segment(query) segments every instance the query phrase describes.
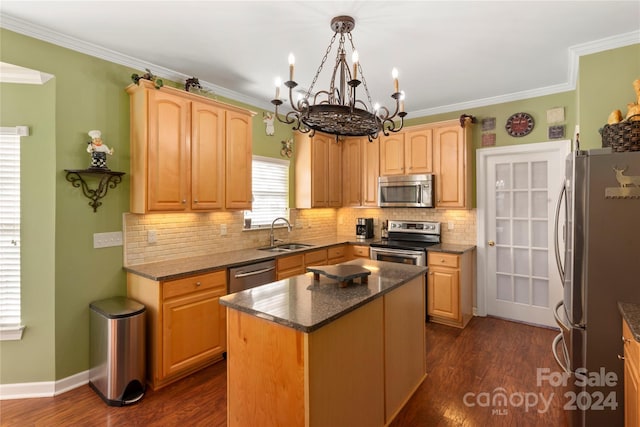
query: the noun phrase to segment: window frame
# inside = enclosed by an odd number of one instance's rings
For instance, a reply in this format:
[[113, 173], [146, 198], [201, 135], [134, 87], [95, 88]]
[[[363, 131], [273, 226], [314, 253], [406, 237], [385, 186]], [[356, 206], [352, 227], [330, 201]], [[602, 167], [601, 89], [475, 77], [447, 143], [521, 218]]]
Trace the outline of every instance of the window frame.
[[[281, 159], [273, 157], [254, 155], [252, 157], [252, 210], [245, 210], [245, 222], [243, 225], [243, 231], [257, 230], [262, 229], [269, 228], [273, 220], [278, 217], [285, 217], [288, 221], [290, 214], [290, 195], [289, 191], [290, 183], [290, 161], [286, 159]], [[259, 210], [256, 214], [256, 199], [260, 199], [260, 193], [265, 194], [265, 189], [260, 188], [256, 188], [256, 183], [261, 184], [255, 180], [260, 178], [259, 167], [256, 168], [255, 162], [260, 162], [280, 167], [282, 172], [284, 172], [284, 176], [278, 176], [277, 180], [282, 186], [276, 191], [268, 191], [271, 187], [266, 188], [266, 194], [270, 193], [275, 194], [279, 193], [278, 202], [282, 207], [274, 209], [274, 211], [269, 217], [268, 221], [265, 220], [266, 213]], [[251, 218], [251, 227], [246, 227], [248, 218]], [[258, 207], [260, 206], [258, 201]]]

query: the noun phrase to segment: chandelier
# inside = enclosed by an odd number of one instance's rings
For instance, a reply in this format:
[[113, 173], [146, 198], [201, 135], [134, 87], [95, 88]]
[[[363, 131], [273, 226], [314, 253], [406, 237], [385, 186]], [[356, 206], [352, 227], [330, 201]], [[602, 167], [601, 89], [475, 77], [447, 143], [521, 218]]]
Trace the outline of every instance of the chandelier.
[[[407, 114], [404, 110], [404, 92], [399, 91], [397, 70], [393, 68], [394, 91], [391, 95], [395, 102], [393, 113], [386, 107], [373, 104], [352, 38], [351, 32], [355, 26], [355, 20], [349, 16], [339, 16], [332, 19], [331, 26], [334, 34], [326, 51], [309, 89], [294, 100], [293, 89], [299, 84], [293, 80], [295, 59], [293, 54], [289, 54], [289, 80], [283, 83], [289, 90], [289, 99], [291, 110], [282, 118], [278, 113], [278, 107], [284, 103], [280, 98], [281, 79], [276, 79], [276, 96], [271, 102], [275, 107], [275, 114], [279, 121], [286, 124], [294, 124], [293, 129], [304, 133], [311, 132], [310, 137], [317, 131], [340, 136], [367, 136], [370, 142], [377, 137], [380, 132], [387, 136], [391, 133], [402, 130], [404, 118]], [[329, 89], [313, 92], [316, 82], [331, 51], [336, 38], [338, 38], [338, 47]], [[352, 51], [352, 70], [346, 62], [345, 39], [349, 41]], [[356, 97], [356, 90], [362, 85], [367, 98], [366, 102]], [[399, 123], [393, 120], [399, 117]]]

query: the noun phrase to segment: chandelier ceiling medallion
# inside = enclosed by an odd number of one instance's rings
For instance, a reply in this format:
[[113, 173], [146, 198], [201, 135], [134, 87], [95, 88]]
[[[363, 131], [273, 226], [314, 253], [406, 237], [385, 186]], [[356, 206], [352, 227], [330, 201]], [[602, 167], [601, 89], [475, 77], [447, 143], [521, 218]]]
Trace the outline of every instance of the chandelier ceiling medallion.
[[[349, 16], [339, 16], [332, 19], [331, 26], [334, 34], [326, 51], [309, 89], [294, 100], [293, 89], [299, 84], [293, 80], [295, 59], [293, 54], [289, 54], [289, 80], [283, 83], [289, 90], [289, 102], [292, 110], [282, 117], [278, 112], [278, 107], [284, 103], [280, 98], [281, 79], [276, 79], [276, 96], [271, 102], [275, 107], [275, 114], [279, 121], [286, 124], [294, 124], [293, 129], [304, 133], [311, 132], [310, 137], [317, 131], [335, 135], [337, 140], [339, 136], [367, 136], [370, 142], [381, 132], [388, 136], [390, 132], [397, 132], [402, 129], [404, 118], [407, 114], [404, 110], [404, 92], [399, 91], [397, 70], [393, 68], [394, 92], [390, 96], [396, 101], [393, 113], [386, 107], [373, 104], [352, 38], [351, 32], [355, 26], [355, 20]], [[338, 47], [329, 89], [313, 92], [316, 83], [336, 39], [338, 37]], [[352, 51], [352, 70], [346, 62], [345, 39], [349, 41]], [[361, 84], [366, 95], [366, 101], [357, 98], [356, 91]], [[393, 120], [399, 118], [398, 122]]]

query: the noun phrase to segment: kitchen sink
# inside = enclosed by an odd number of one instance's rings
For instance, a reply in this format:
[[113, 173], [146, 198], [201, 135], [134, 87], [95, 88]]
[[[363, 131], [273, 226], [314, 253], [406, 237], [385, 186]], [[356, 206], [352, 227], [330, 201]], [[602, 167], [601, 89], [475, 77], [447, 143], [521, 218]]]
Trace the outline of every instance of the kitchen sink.
[[260, 250], [271, 252], [288, 252], [301, 249], [309, 248], [314, 245], [298, 243], [285, 243], [287, 244], [276, 245], [278, 246], [258, 248]]
[[289, 243], [285, 244], [282, 244], [275, 247], [278, 248], [289, 250], [295, 250], [307, 248], [313, 246], [308, 244], [294, 243]]

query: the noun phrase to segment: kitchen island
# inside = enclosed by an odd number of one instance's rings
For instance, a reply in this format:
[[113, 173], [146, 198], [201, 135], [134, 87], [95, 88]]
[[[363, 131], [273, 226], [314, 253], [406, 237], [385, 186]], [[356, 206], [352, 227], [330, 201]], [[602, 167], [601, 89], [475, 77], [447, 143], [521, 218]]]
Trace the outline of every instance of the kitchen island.
[[219, 301], [227, 307], [227, 342], [228, 426], [320, 426], [333, 425], [383, 426], [389, 424], [426, 376], [424, 329], [425, 267], [360, 259], [341, 264], [362, 267], [371, 272], [363, 284], [359, 278], [342, 288], [336, 280], [321, 276], [318, 281], [309, 273], [223, 297]]

